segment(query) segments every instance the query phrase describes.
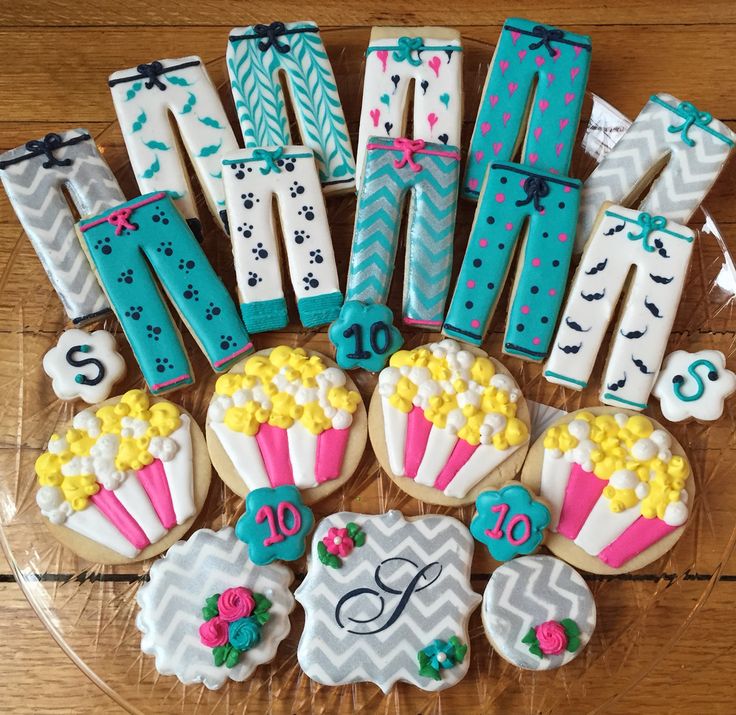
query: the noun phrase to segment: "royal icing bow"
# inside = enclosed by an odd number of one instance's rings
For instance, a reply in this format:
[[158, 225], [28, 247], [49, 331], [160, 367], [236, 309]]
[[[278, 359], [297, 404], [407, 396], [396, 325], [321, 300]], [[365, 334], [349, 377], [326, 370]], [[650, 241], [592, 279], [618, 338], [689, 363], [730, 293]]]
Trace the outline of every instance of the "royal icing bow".
[[[411, 37], [403, 36], [398, 39], [398, 47], [393, 53], [393, 58], [396, 62], [405, 60], [413, 66], [417, 66], [421, 64], [421, 60], [420, 55], [424, 42], [421, 37]], [[417, 54], [416, 58], [412, 57], [413, 50]]]
[[145, 84], [146, 89], [152, 89], [154, 86], [163, 91], [167, 89], [166, 85], [158, 78], [165, 70], [161, 62], [159, 61], [155, 61], [149, 64], [141, 64], [137, 66], [138, 73], [148, 78]]
[[254, 159], [264, 161], [264, 166], [260, 169], [261, 175], [266, 175], [273, 171], [276, 173], [280, 173], [281, 169], [275, 162], [280, 159], [283, 153], [283, 147], [279, 147], [273, 151], [261, 148], [258, 148], [253, 151], [253, 155]]
[[258, 47], [263, 53], [273, 46], [275, 50], [282, 54], [287, 53], [290, 49], [290, 45], [278, 39], [279, 36], [286, 34], [286, 28], [283, 22], [276, 21], [268, 25], [260, 24], [255, 25], [253, 29], [256, 36], [265, 38], [258, 43]]
[[540, 199], [549, 195], [550, 191], [548, 183], [543, 177], [537, 176], [529, 176], [524, 180], [523, 187], [527, 198], [518, 200], [514, 203], [518, 206], [526, 205], [533, 202], [536, 211], [541, 212], [543, 209]]
[[60, 136], [55, 133], [50, 133], [40, 140], [33, 140], [29, 141], [25, 144], [26, 149], [37, 154], [45, 153], [47, 160], [42, 164], [43, 168], [48, 169], [54, 166], [68, 166], [72, 163], [71, 159], [58, 160], [53, 154], [53, 151], [59, 149], [64, 145]]
[[402, 151], [402, 156], [394, 161], [395, 168], [400, 169], [408, 163], [412, 171], [417, 172], [422, 171], [422, 166], [413, 160], [413, 154], [425, 148], [425, 141], [420, 139], [414, 140], [403, 137], [394, 139], [393, 148]]
[[557, 28], [548, 28], [542, 25], [538, 25], [533, 28], [532, 33], [535, 36], [540, 38], [539, 41], [530, 44], [528, 49], [535, 50], [543, 46], [546, 48], [551, 58], [555, 56], [555, 51], [551, 45], [551, 41], [561, 41], [564, 36], [564, 32]]
[[712, 115], [707, 112], [700, 112], [691, 102], [683, 101], [678, 104], [678, 107], [672, 110], [686, 121], [677, 126], [671, 125], [667, 128], [670, 133], [681, 132], [681, 138], [687, 145], [691, 147], [695, 145], [695, 141], [688, 136], [688, 132], [693, 123], [697, 126], [708, 126], [712, 120]]
[[645, 212], [641, 212], [636, 222], [642, 231], [637, 235], [630, 231], [627, 235], [630, 240], [641, 240], [644, 250], [650, 253], [656, 251], [655, 247], [651, 246], [647, 240], [651, 232], [657, 230], [661, 231], [666, 227], [667, 221], [665, 217], [661, 216], [653, 216]]
[[124, 229], [131, 230], [137, 230], [137, 225], [133, 224], [128, 221], [132, 213], [132, 208], [128, 207], [124, 208], [118, 209], [109, 214], [106, 221], [115, 227], [115, 235], [120, 235]]

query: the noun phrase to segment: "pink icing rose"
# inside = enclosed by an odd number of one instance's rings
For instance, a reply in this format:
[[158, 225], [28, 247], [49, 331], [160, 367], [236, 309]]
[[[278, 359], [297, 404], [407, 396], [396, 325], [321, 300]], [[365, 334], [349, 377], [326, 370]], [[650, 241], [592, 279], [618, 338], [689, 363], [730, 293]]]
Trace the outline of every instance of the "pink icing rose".
[[568, 638], [564, 626], [555, 621], [548, 621], [536, 627], [535, 632], [541, 651], [546, 655], [557, 655], [563, 652], [567, 646], [568, 642]]
[[348, 533], [347, 529], [341, 528], [331, 527], [328, 531], [327, 535], [323, 538], [323, 542], [329, 553], [343, 557], [347, 556], [354, 549], [354, 543]]
[[215, 617], [205, 622], [199, 627], [199, 632], [201, 643], [207, 647], [212, 648], [224, 645], [228, 642], [228, 623], [219, 617]]
[[255, 602], [252, 593], [249, 589], [242, 587], [236, 587], [225, 590], [220, 596], [217, 603], [220, 618], [227, 622], [232, 622], [250, 615], [255, 607]]

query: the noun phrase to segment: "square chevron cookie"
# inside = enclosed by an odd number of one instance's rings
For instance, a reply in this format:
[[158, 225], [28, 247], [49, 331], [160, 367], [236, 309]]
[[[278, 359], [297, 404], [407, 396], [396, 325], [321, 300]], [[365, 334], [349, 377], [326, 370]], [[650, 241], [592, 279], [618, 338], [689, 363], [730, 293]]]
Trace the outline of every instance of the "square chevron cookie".
[[299, 664], [309, 677], [327, 686], [372, 681], [386, 694], [398, 680], [428, 691], [438, 691], [455, 685], [466, 675], [469, 665], [467, 625], [470, 616], [481, 598], [470, 587], [469, 578], [474, 542], [466, 527], [454, 518], [436, 515], [407, 520], [397, 510], [381, 515], [368, 515], [344, 512], [327, 517], [318, 526], [313, 538], [309, 573], [294, 595], [303, 606], [307, 617], [297, 653]]
[[250, 677], [257, 666], [272, 660], [280, 643], [290, 632], [289, 615], [295, 604], [289, 588], [293, 575], [288, 568], [279, 565], [257, 566], [250, 561], [246, 544], [238, 540], [233, 529], [228, 527], [216, 532], [208, 529], [197, 530], [187, 541], [178, 542], [150, 568], [150, 582], [141, 586], [136, 597], [140, 610], [135, 623], [142, 634], [141, 649], [145, 654], [154, 656], [156, 668], [161, 675], [174, 675], [185, 685], [201, 683], [210, 689], [219, 689], [229, 679], [240, 683]]

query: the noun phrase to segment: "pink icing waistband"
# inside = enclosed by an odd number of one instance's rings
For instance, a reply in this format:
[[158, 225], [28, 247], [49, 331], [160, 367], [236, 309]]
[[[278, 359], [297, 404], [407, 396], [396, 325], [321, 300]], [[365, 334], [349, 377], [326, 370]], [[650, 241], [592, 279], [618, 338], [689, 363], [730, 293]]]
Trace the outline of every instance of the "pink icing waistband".
[[80, 231], [84, 232], [103, 223], [109, 223], [116, 226], [116, 236], [123, 230], [122, 229], [130, 226], [127, 221], [134, 209], [147, 205], [168, 196], [167, 192], [158, 192], [140, 200], [114, 210], [106, 216], [95, 219], [87, 223], [80, 227]]

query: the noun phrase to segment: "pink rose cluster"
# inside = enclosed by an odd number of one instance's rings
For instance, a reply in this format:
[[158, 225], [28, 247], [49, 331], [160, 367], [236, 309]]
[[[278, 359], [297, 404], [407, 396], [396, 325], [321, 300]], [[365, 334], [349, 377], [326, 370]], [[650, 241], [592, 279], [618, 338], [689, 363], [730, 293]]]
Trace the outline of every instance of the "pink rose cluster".
[[243, 587], [236, 587], [225, 590], [219, 597], [217, 604], [219, 615], [203, 623], [199, 629], [200, 639], [203, 645], [212, 648], [227, 644], [229, 637], [229, 624], [239, 619], [250, 616], [256, 606], [251, 590]]
[[541, 650], [545, 655], [557, 655], [562, 653], [566, 648], [568, 644], [568, 637], [564, 626], [560, 623], [556, 621], [548, 621], [541, 624], [535, 628], [535, 634]]

